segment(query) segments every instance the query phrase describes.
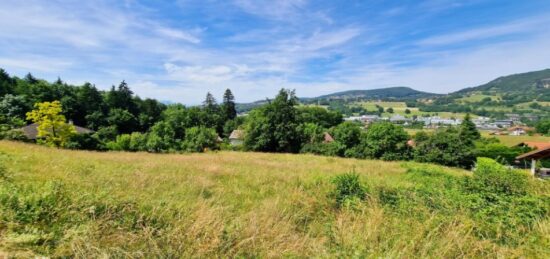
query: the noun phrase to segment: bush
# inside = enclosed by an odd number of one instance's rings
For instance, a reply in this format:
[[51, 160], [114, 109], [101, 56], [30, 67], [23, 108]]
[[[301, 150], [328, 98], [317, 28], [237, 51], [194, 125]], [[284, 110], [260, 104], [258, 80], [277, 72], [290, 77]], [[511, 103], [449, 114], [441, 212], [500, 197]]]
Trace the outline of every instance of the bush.
[[478, 158], [474, 172], [473, 178], [469, 179], [467, 183], [467, 187], [470, 191], [482, 194], [486, 196], [508, 195], [515, 196], [526, 195], [528, 188], [528, 175], [509, 169], [493, 160], [489, 158]]
[[354, 173], [347, 173], [342, 175], [336, 176], [333, 181], [335, 185], [335, 189], [332, 194], [336, 201], [337, 206], [340, 207], [347, 203], [352, 203], [357, 200], [365, 200], [367, 196], [367, 188], [360, 182], [359, 175]]
[[186, 130], [184, 142], [182, 144], [182, 150], [189, 152], [203, 152], [207, 149], [213, 149], [211, 150], [219, 149], [217, 141], [218, 136], [215, 130], [210, 128], [202, 127], [193, 127]]
[[102, 150], [103, 146], [101, 142], [97, 137], [95, 134], [92, 134], [89, 133], [85, 134], [76, 134], [70, 137], [69, 141], [68, 142], [65, 147], [71, 149], [95, 150]]
[[304, 145], [300, 151], [302, 153], [310, 153], [319, 155], [332, 156], [343, 156], [345, 150], [345, 146], [344, 145], [340, 143], [335, 141], [336, 142], [324, 143], [309, 143]]
[[472, 141], [465, 141], [457, 130], [452, 128], [440, 130], [431, 135], [426, 135], [424, 134], [416, 138], [416, 146], [414, 150], [414, 159], [419, 162], [437, 163], [442, 165], [466, 168], [470, 168], [473, 164], [475, 160], [474, 147]]
[[409, 136], [402, 127], [393, 124], [388, 122], [382, 122], [378, 123], [374, 123], [368, 127], [365, 137], [362, 138], [362, 145], [364, 148], [365, 157], [376, 159], [395, 160], [403, 160], [408, 158], [409, 156], [410, 147], [406, 144], [409, 139]]

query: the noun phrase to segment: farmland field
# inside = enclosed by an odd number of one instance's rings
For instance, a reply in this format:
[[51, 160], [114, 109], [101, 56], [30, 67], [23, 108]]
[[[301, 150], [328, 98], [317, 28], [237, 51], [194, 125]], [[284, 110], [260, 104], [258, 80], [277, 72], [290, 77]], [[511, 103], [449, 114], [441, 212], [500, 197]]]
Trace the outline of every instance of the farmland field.
[[[5, 169], [0, 176], [0, 254], [23, 257], [47, 256], [114, 257], [407, 257], [549, 257], [550, 220], [546, 217], [527, 228], [513, 229], [519, 233], [503, 240], [475, 233], [487, 227], [463, 209], [451, 207], [453, 193], [431, 200], [434, 195], [441, 195], [449, 188], [439, 184], [450, 184], [471, 174], [467, 171], [417, 163], [361, 160], [305, 155], [230, 152], [198, 154], [157, 154], [110, 152], [106, 153], [52, 149], [35, 145], [2, 141], [0, 145], [0, 164]], [[338, 209], [332, 197], [334, 177], [354, 170], [368, 189], [368, 199]], [[532, 190], [539, 195], [550, 195], [547, 183], [534, 182]], [[424, 191], [434, 192], [426, 197]]]

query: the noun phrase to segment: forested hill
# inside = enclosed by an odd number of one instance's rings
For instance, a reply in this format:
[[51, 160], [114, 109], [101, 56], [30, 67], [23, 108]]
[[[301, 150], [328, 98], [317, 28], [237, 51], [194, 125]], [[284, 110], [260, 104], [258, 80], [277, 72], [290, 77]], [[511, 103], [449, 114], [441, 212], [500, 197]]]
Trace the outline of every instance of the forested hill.
[[306, 99], [336, 99], [357, 98], [374, 100], [377, 99], [413, 99], [433, 97], [439, 95], [432, 93], [424, 92], [413, 89], [409, 87], [400, 86], [398, 87], [393, 87], [377, 89], [367, 90], [352, 90], [334, 93], [313, 98], [303, 98]]
[[[367, 90], [351, 90], [333, 93], [316, 97], [307, 97], [299, 98], [301, 102], [306, 104], [317, 103], [320, 101], [339, 101], [348, 102], [362, 101], [381, 100], [402, 101], [406, 101], [437, 97], [443, 95], [419, 91], [409, 87], [399, 86], [397, 87], [392, 87]], [[241, 112], [250, 110], [267, 102], [264, 100], [248, 103], [243, 103], [237, 104], [237, 110]]]
[[478, 91], [489, 91], [496, 94], [513, 93], [519, 92], [523, 93], [534, 92], [542, 92], [550, 90], [550, 69], [545, 69], [545, 70], [516, 74], [500, 77], [485, 84], [474, 87], [466, 88], [456, 92], [456, 94], [460, 94]]

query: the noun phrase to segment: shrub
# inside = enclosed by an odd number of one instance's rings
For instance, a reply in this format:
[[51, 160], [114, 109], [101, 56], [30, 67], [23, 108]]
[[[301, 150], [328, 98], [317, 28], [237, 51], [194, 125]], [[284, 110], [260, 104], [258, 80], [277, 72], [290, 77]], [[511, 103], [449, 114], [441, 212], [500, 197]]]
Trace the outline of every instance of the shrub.
[[378, 122], [380, 123], [375, 123], [369, 126], [365, 135], [362, 139], [362, 145], [364, 149], [365, 156], [369, 158], [391, 160], [403, 160], [408, 158], [410, 150], [406, 143], [409, 139], [409, 136], [402, 127], [393, 124], [388, 122]]
[[101, 141], [99, 140], [95, 134], [92, 134], [89, 133], [85, 134], [76, 134], [72, 136], [71, 137], [69, 141], [65, 147], [71, 149], [95, 150], [101, 150], [103, 149]]
[[217, 138], [218, 137], [216, 132], [214, 129], [203, 127], [193, 127], [186, 130], [184, 142], [182, 144], [182, 150], [189, 152], [204, 152], [205, 149], [218, 149]]
[[414, 159], [419, 162], [437, 163], [442, 165], [469, 168], [472, 166], [475, 160], [474, 149], [473, 143], [470, 141], [464, 141], [460, 134], [456, 129], [449, 128], [447, 129], [439, 130], [431, 135], [425, 135], [419, 136], [416, 140], [416, 146], [414, 150]]
[[474, 172], [473, 178], [469, 179], [466, 186], [470, 191], [480, 193], [486, 196], [505, 195], [510, 195], [515, 196], [527, 194], [528, 184], [528, 175], [509, 169], [493, 160], [489, 158], [478, 158]]
[[347, 203], [353, 202], [356, 200], [362, 200], [366, 199], [367, 195], [367, 188], [360, 182], [359, 175], [355, 173], [347, 173], [335, 177], [333, 181], [335, 188], [332, 195], [333, 195], [336, 201], [337, 206], [340, 207]]
[[336, 142], [324, 143], [309, 143], [304, 145], [300, 151], [302, 153], [310, 153], [319, 155], [332, 156], [343, 156], [345, 150], [345, 146], [339, 142], [335, 141]]

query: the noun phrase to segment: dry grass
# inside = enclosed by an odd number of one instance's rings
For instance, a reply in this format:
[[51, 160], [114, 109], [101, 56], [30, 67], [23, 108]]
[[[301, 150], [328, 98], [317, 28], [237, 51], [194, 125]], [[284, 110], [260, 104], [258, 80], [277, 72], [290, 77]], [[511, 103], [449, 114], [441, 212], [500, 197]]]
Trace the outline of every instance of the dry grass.
[[[453, 257], [517, 257], [550, 255], [546, 249], [531, 245], [512, 247], [477, 238], [472, 233], [472, 222], [462, 214], [443, 219], [436, 213], [426, 212], [429, 217], [424, 220], [399, 216], [386, 209], [374, 198], [352, 209], [336, 209], [331, 199], [327, 198], [333, 187], [331, 179], [336, 175], [354, 170], [371, 186], [406, 186], [411, 184], [404, 176], [407, 167], [416, 164], [348, 159], [302, 155], [226, 152], [199, 154], [186, 154], [106, 153], [60, 150], [27, 144], [1, 141], [0, 150], [8, 158], [3, 160], [14, 182], [39, 185], [49, 181], [63, 182], [71, 196], [83, 200], [91, 198], [110, 204], [129, 204], [123, 211], [136, 211], [141, 216], [163, 222], [161, 228], [149, 223], [131, 230], [114, 226], [112, 220], [104, 216], [63, 231], [63, 242], [45, 252], [51, 256], [69, 255], [80, 257], [261, 257], [269, 258], [288, 257], [406, 257], [446, 258]], [[9, 243], [10, 237], [5, 235], [6, 227], [0, 221], [0, 251], [19, 256], [41, 255], [45, 250], [34, 250], [28, 246]], [[549, 233], [549, 221], [539, 222], [536, 232], [540, 235]], [[470, 174], [465, 171], [433, 166], [454, 175]]]

